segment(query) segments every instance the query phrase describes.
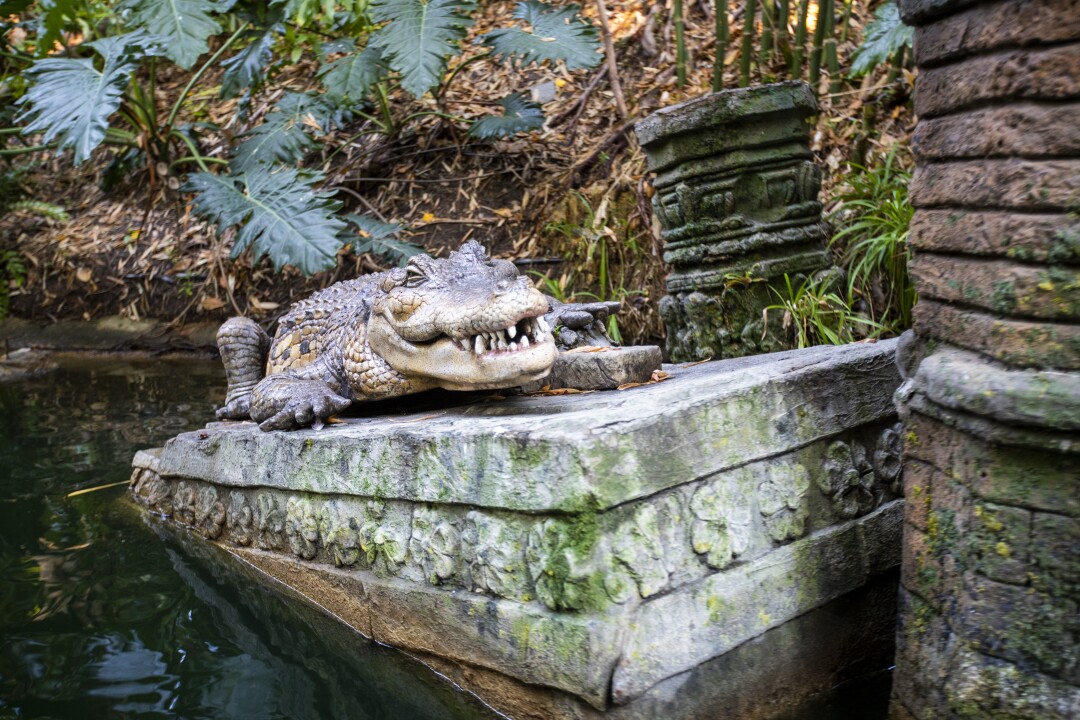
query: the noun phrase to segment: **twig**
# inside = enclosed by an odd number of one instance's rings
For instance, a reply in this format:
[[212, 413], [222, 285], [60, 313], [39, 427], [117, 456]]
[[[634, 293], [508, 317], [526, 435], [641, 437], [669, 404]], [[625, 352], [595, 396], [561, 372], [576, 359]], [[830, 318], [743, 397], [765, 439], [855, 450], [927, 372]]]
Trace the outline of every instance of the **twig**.
[[637, 120], [631, 119], [615, 130], [607, 135], [585, 158], [578, 162], [571, 168], [570, 177], [572, 178], [593, 164], [598, 156], [608, 147], [614, 143], [628, 132], [635, 124]]
[[609, 78], [617, 108], [621, 118], [625, 121], [629, 116], [619, 78], [614, 46], [610, 25], [604, 0], [596, 0], [598, 14], [604, 46]]
[[358, 200], [360, 202], [382, 222], [388, 222], [385, 216], [368, 200], [358, 193], [346, 187], [337, 184], [336, 189], [342, 191]]
[[596, 72], [593, 77], [583, 91], [580, 97], [568, 108], [551, 119], [548, 123], [549, 127], [555, 127], [561, 124], [567, 117], [574, 116], [574, 122], [579, 117], [586, 104], [588, 99], [599, 83], [604, 77], [606, 73], [606, 68]]

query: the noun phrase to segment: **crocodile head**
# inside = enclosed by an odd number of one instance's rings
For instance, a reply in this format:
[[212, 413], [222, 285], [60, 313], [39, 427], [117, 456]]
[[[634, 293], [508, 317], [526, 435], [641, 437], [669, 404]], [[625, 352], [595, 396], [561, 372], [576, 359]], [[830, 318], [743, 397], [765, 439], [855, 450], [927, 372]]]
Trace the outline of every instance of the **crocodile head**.
[[548, 300], [510, 261], [489, 259], [482, 245], [472, 240], [443, 260], [423, 255], [412, 256], [406, 267], [389, 271], [382, 282], [382, 292], [374, 302], [367, 330], [367, 344], [397, 372], [428, 384], [452, 390], [492, 389], [516, 386], [548, 375], [557, 355], [554, 339], [543, 317], [548, 311]]

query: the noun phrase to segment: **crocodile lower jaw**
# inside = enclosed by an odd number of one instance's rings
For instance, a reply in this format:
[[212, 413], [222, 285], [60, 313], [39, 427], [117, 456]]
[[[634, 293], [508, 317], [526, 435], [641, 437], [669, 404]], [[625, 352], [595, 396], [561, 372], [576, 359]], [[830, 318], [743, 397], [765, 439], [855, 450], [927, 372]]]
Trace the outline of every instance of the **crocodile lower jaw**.
[[507, 334], [495, 334], [494, 342], [485, 337], [480, 343], [473, 337], [469, 342], [444, 336], [422, 343], [412, 343], [402, 338], [377, 316], [373, 316], [367, 339], [371, 350], [378, 354], [396, 371], [407, 377], [420, 379], [449, 390], [481, 390], [513, 387], [542, 378], [549, 374], [558, 353], [551, 332], [538, 325], [529, 334], [519, 334], [512, 341]]

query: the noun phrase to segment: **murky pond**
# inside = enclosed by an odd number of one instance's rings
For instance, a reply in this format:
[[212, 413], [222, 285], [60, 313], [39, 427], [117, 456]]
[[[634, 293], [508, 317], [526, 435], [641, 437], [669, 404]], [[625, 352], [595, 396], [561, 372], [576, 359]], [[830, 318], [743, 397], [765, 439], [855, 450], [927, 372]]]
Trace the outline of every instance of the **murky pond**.
[[172, 435], [204, 425], [223, 395], [224, 379], [216, 363], [173, 361], [146, 363], [79, 361], [48, 377], [0, 387], [0, 717], [57, 718], [181, 717], [186, 718], [491, 718], [497, 715], [405, 654], [369, 642], [300, 603], [283, 601], [262, 584], [243, 576], [207, 547], [172, 537], [128, 502], [124, 485], [73, 496], [73, 492], [127, 480], [134, 450], [159, 445]]

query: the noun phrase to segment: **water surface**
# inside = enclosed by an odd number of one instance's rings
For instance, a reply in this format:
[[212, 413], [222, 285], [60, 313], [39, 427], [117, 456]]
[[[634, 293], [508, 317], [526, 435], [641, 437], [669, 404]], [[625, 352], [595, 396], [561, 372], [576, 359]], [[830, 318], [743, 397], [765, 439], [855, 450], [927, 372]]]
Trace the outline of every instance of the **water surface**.
[[216, 363], [193, 361], [118, 362], [69, 360], [57, 374], [0, 388], [0, 717], [41, 718], [368, 718], [375, 719], [492, 718], [498, 715], [406, 655], [374, 644], [303, 604], [287, 601], [244, 575], [205, 544], [181, 540], [133, 506], [123, 485], [71, 497], [73, 491], [126, 481], [135, 450], [160, 445], [173, 434], [203, 426], [223, 398], [224, 378]]

